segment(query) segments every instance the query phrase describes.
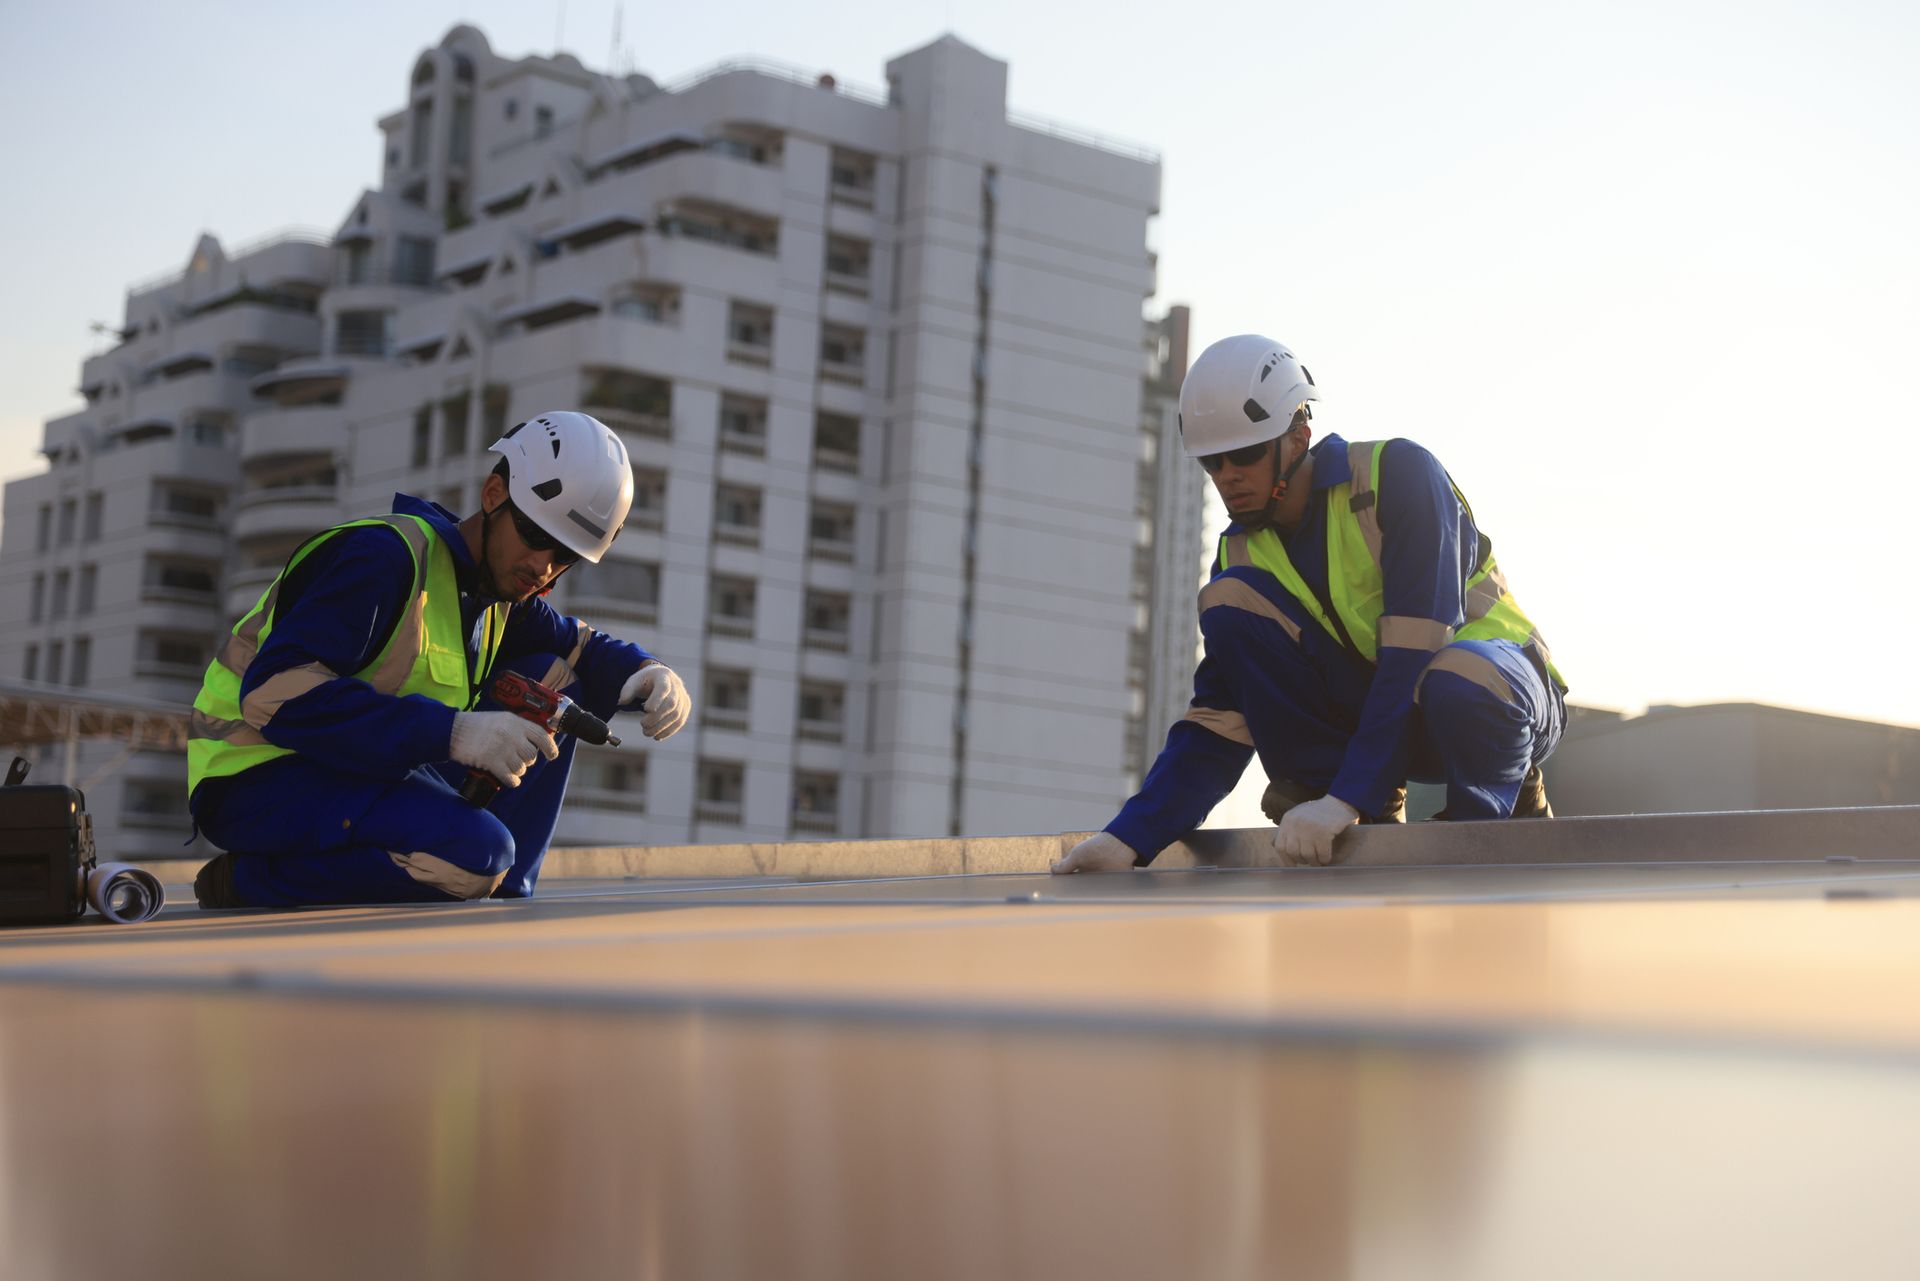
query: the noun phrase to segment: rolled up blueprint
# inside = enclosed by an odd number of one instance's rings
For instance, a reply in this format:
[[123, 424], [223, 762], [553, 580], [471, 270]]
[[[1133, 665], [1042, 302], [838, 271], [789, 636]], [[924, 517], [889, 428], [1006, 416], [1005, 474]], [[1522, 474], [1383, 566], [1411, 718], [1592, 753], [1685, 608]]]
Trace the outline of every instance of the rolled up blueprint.
[[160, 881], [152, 874], [131, 864], [119, 863], [103, 863], [86, 873], [85, 894], [89, 905], [109, 922], [120, 924], [145, 922], [158, 914], [164, 904], [164, 894]]

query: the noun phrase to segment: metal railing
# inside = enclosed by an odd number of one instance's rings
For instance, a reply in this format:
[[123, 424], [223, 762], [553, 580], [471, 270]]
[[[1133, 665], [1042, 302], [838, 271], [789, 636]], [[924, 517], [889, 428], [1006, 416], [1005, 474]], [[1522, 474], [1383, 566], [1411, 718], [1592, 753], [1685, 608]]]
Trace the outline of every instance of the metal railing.
[[[251, 239], [224, 251], [228, 261], [235, 261], [283, 243], [302, 243], [324, 248], [331, 247], [332, 234], [314, 228], [302, 226], [289, 226]], [[183, 281], [188, 273], [186, 268], [176, 268], [149, 276], [130, 285], [127, 290], [129, 296], [150, 292]]]
[[1101, 150], [1116, 155], [1152, 164], [1160, 164], [1161, 156], [1158, 151], [1140, 144], [1024, 112], [1009, 110], [1006, 116], [1008, 124], [1018, 128]]
[[[742, 72], [760, 74], [810, 88], [825, 89], [820, 83], [822, 73], [770, 58], [746, 57], [726, 59], [662, 85], [663, 92], [682, 93], [716, 77]], [[833, 74], [831, 91], [859, 102], [884, 108], [892, 106], [885, 90], [841, 79]]]

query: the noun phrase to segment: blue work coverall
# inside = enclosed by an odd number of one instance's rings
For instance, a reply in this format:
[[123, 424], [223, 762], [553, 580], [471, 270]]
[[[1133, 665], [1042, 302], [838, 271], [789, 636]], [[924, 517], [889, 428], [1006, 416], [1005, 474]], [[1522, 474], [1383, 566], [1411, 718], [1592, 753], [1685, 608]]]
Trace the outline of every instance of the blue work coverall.
[[[413, 877], [392, 855], [425, 853], [487, 880], [503, 874], [493, 897], [531, 895], [555, 827], [574, 753], [574, 736], [556, 735], [557, 759], [537, 758], [515, 788], [504, 788], [486, 809], [475, 809], [457, 795], [469, 769], [447, 759], [455, 709], [425, 696], [388, 697], [355, 678], [329, 680], [280, 706], [262, 733], [270, 743], [293, 752], [231, 776], [203, 779], [190, 800], [194, 822], [214, 844], [234, 854], [233, 887], [249, 906], [283, 906], [448, 900], [450, 893]], [[244, 676], [241, 697], [277, 672], [317, 662], [336, 672], [360, 672], [380, 654], [410, 599], [415, 567], [404, 541], [387, 528], [364, 526], [341, 531], [313, 550], [282, 582], [272, 629]], [[509, 669], [552, 686], [604, 721], [612, 718], [624, 682], [652, 657], [640, 647], [589, 629], [538, 598], [512, 605], [492, 672], [476, 672], [483, 611], [493, 601], [479, 594], [480, 573], [457, 528], [458, 518], [438, 505], [400, 493], [392, 510], [426, 518], [453, 555], [473, 686]], [[489, 694], [475, 710], [498, 710]]]
[[[1200, 614], [1204, 656], [1196, 672], [1192, 707], [1240, 715], [1254, 743], [1250, 747], [1205, 727], [1205, 711], [1176, 723], [1141, 788], [1106, 829], [1147, 860], [1192, 829], [1230, 792], [1256, 753], [1268, 776], [1334, 795], [1366, 816], [1378, 816], [1407, 779], [1447, 784], [1447, 818], [1508, 818], [1528, 769], [1546, 759], [1564, 732], [1564, 693], [1548, 673], [1540, 649], [1503, 640], [1454, 640], [1493, 664], [1511, 692], [1510, 700], [1452, 671], [1426, 671], [1434, 652], [1381, 645], [1375, 664], [1321, 626], [1272, 575], [1252, 565], [1221, 570], [1216, 559], [1213, 575], [1242, 578], [1300, 628], [1297, 644], [1276, 620], [1223, 603]], [[1381, 458], [1378, 504], [1382, 531], [1383, 615], [1431, 620], [1456, 629], [1464, 623], [1465, 583], [1480, 563], [1484, 538], [1434, 455], [1412, 441], [1389, 441]], [[1314, 447], [1310, 502], [1298, 527], [1282, 536], [1287, 556], [1331, 618], [1327, 545], [1328, 490], [1352, 479], [1347, 442], [1331, 434]]]

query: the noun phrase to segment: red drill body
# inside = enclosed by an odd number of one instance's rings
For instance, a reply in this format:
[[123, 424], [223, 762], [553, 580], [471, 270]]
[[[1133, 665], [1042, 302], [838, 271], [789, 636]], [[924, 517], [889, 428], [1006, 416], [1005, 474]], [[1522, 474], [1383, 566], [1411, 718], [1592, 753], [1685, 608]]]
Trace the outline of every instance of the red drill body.
[[[495, 679], [490, 693], [503, 709], [512, 712], [554, 734], [570, 733], [587, 743], [620, 746], [620, 739], [612, 734], [606, 724], [571, 700], [541, 683], [508, 671]], [[500, 790], [501, 784], [485, 771], [471, 770], [461, 790], [462, 797], [476, 807], [485, 807]]]

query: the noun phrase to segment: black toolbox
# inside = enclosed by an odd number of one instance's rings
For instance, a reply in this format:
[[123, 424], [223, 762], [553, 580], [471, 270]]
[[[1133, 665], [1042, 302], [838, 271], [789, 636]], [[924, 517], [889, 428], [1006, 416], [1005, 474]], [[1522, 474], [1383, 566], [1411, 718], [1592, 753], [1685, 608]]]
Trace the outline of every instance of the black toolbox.
[[93, 831], [82, 791], [65, 785], [0, 785], [0, 924], [55, 923], [77, 919], [86, 909], [85, 874], [95, 860]]

